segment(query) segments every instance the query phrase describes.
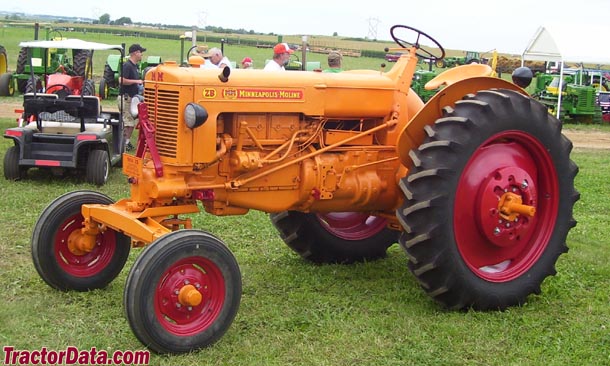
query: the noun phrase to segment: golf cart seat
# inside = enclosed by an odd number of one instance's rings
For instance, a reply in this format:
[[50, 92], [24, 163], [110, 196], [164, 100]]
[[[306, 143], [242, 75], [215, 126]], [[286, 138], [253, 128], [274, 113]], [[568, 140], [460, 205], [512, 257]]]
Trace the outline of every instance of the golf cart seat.
[[[98, 96], [91, 96], [69, 95], [64, 99], [60, 99], [54, 94], [37, 94], [35, 95], [27, 95], [24, 99], [24, 108], [26, 115], [32, 115], [41, 121], [32, 121], [24, 128], [36, 130], [40, 129], [42, 133], [56, 134], [75, 135], [81, 132], [102, 132], [109, 131], [111, 127], [108, 123], [98, 122], [98, 118], [101, 113], [101, 105]], [[84, 121], [84, 131], [81, 131], [81, 117]]]

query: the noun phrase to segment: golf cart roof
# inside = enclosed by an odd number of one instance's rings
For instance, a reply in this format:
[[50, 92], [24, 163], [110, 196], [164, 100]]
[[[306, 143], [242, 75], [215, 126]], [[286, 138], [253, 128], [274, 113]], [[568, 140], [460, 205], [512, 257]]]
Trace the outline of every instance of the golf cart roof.
[[78, 39], [65, 39], [61, 40], [55, 40], [33, 41], [26, 41], [19, 44], [20, 47], [31, 48], [52, 48], [73, 49], [96, 50], [112, 50], [114, 49], [119, 50], [123, 49], [121, 45], [112, 45], [86, 41]]

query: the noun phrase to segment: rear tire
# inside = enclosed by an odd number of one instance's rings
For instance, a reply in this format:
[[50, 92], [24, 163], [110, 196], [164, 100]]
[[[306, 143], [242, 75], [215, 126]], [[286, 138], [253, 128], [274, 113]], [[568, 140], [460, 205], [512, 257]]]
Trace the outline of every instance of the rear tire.
[[7, 73], [0, 74], [0, 96], [13, 96], [15, 90], [13, 81], [12, 77], [12, 73]]
[[107, 98], [109, 93], [109, 88], [105, 80], [103, 78], [100, 80], [99, 89], [99, 96], [102, 100]]
[[88, 79], [84, 82], [83, 87], [81, 94], [84, 96], [94, 96], [95, 94], [95, 85], [93, 80], [92, 79]]
[[[540, 285], [546, 277], [555, 274], [555, 263], [562, 253], [567, 252], [566, 235], [576, 223], [572, 215], [573, 205], [580, 195], [574, 188], [574, 178], [579, 168], [570, 160], [571, 142], [561, 134], [561, 123], [547, 112], [546, 108], [534, 100], [512, 90], [487, 90], [457, 102], [455, 108], [445, 107], [443, 116], [428, 130], [424, 143], [410, 153], [413, 163], [408, 175], [399, 182], [405, 197], [404, 205], [396, 212], [404, 230], [399, 242], [409, 257], [408, 266], [426, 292], [438, 302], [449, 308], [503, 309], [509, 306], [523, 304], [531, 293], [540, 293]], [[521, 214], [514, 219], [507, 219], [499, 214], [499, 204], [508, 191], [520, 196], [525, 204], [537, 209], [533, 217]]]
[[91, 150], [88, 158], [86, 170], [86, 181], [89, 183], [94, 184], [98, 186], [102, 186], [107, 182], [109, 174], [110, 168], [110, 160], [107, 151], [103, 150]]
[[90, 54], [92, 53], [88, 50], [73, 50], [73, 70], [76, 76], [86, 77], [84, 76], [89, 70], [89, 75], [87, 75], [87, 79], [91, 79], [92, 75], [92, 71], [91, 67], [87, 67], [89, 66]]
[[[21, 48], [20, 52], [18, 56], [17, 64], [15, 74], [25, 74], [25, 67], [28, 63], [28, 48]], [[20, 93], [26, 93], [26, 84], [28, 79], [17, 79], [17, 88]]]
[[80, 255], [71, 251], [68, 243], [72, 235], [80, 231], [83, 226], [83, 218], [80, 207], [84, 204], [112, 204], [113, 200], [101, 193], [90, 191], [76, 191], [62, 195], [49, 204], [41, 214], [34, 228], [32, 238], [32, 256], [35, 268], [46, 283], [53, 288], [64, 291], [70, 290], [83, 291], [102, 288], [108, 285], [121, 271], [127, 259], [130, 249], [130, 239], [124, 235], [109, 228], [96, 236], [96, 245], [91, 252]]
[[378, 217], [356, 212], [317, 214], [292, 211], [285, 211], [269, 215], [272, 223], [280, 233], [282, 239], [286, 244], [303, 258], [314, 263], [342, 263], [347, 264], [357, 262], [370, 261], [385, 257], [387, 248], [397, 242], [398, 232], [388, 229], [386, 220]]

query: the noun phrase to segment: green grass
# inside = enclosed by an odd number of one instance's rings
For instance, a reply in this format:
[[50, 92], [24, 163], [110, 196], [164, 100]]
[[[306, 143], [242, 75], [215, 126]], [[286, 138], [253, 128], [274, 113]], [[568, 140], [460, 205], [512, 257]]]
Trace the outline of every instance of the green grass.
[[[573, 158], [581, 169], [575, 183], [582, 196], [575, 206], [575, 215], [579, 223], [570, 233], [568, 240], [569, 252], [560, 257], [557, 266], [558, 274], [543, 283], [541, 295], [530, 296], [525, 305], [500, 312], [452, 312], [439, 307], [420, 288], [406, 266], [406, 255], [396, 246], [391, 247], [386, 259], [364, 264], [314, 266], [303, 261], [284, 245], [265, 214], [256, 212], [234, 217], [215, 217], [203, 213], [192, 217], [194, 228], [207, 230], [219, 236], [237, 257], [243, 276], [243, 298], [238, 316], [227, 333], [218, 343], [207, 349], [179, 356], [151, 356], [151, 365], [517, 365], [610, 365], [610, 241], [607, 231], [610, 226], [608, 183], [610, 179], [610, 156], [607, 150], [573, 152]], [[128, 196], [128, 186], [119, 169], [113, 169], [108, 184], [98, 189], [74, 177], [57, 177], [33, 169], [27, 180], [13, 183], [0, 178], [0, 224], [3, 229], [0, 241], [0, 345], [25, 350], [37, 350], [43, 347], [59, 351], [71, 345], [85, 351], [93, 347], [106, 350], [140, 350], [144, 348], [131, 332], [122, 308], [123, 287], [129, 270], [140, 249], [133, 249], [124, 271], [108, 288], [85, 293], [55, 291], [43, 282], [33, 267], [30, 251], [32, 229], [40, 213], [47, 204], [62, 193], [80, 189], [98, 190], [116, 199]], [[13, 119], [0, 119], [0, 130], [14, 125]], [[12, 142], [2, 138], [0, 151], [5, 152]]]

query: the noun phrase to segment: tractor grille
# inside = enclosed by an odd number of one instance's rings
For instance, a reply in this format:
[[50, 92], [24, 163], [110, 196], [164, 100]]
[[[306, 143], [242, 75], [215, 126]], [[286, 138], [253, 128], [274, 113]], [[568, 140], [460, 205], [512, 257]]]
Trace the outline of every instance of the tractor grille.
[[156, 128], [155, 139], [160, 156], [170, 158], [176, 158], [176, 150], [178, 130], [179, 102], [179, 92], [168, 90], [157, 90], [147, 89], [144, 94], [147, 105], [150, 120]]

